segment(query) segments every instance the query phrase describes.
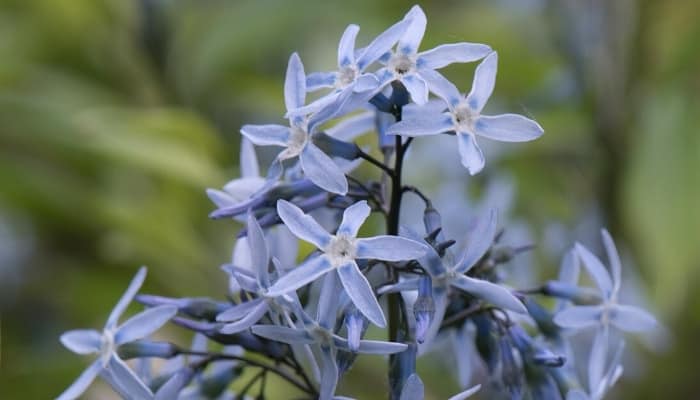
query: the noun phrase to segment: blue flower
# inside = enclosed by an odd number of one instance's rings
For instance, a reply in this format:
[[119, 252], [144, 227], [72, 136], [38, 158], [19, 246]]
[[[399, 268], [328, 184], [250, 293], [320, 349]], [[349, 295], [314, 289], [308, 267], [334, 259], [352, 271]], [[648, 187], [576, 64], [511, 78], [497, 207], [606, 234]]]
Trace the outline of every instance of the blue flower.
[[427, 22], [425, 14], [417, 4], [406, 14], [405, 19], [410, 21], [410, 25], [397, 44], [396, 51], [384, 54], [380, 60], [385, 63], [385, 67], [376, 72], [382, 86], [392, 81], [399, 81], [404, 85], [416, 104], [425, 104], [428, 100], [428, 92], [434, 90], [434, 80], [442, 75], [434, 71], [456, 62], [472, 62], [483, 58], [491, 52], [491, 48], [485, 44], [467, 43], [458, 43], [442, 45], [427, 51], [417, 53], [424, 34]]
[[267, 296], [277, 296], [294, 290], [333, 270], [337, 271], [346, 293], [358, 309], [374, 324], [384, 328], [386, 324], [383, 313], [370, 284], [357, 265], [355, 259], [373, 259], [387, 261], [398, 261], [415, 259], [424, 255], [427, 249], [423, 244], [401, 237], [385, 235], [368, 238], [356, 238], [359, 229], [369, 215], [371, 210], [366, 201], [360, 201], [344, 210], [342, 221], [335, 235], [331, 235], [313, 219], [296, 206], [281, 199], [277, 204], [277, 208], [279, 216], [292, 233], [301, 239], [313, 244], [321, 251], [321, 255], [313, 257], [303, 264], [280, 278], [267, 292]]
[[[309, 117], [298, 115], [290, 116], [289, 126], [285, 126], [273, 124], [263, 125], [244, 125], [241, 129], [241, 133], [255, 144], [260, 146], [273, 145], [285, 147], [277, 156], [268, 173], [268, 181], [273, 182], [280, 178], [283, 169], [282, 161], [298, 157], [305, 175], [314, 183], [323, 189], [333, 193], [343, 194], [347, 193], [348, 185], [343, 171], [336, 165], [334, 161], [314, 144], [311, 137], [318, 125], [333, 117], [335, 113], [329, 105]], [[306, 78], [303, 65], [298, 55], [295, 53], [290, 57], [284, 87], [285, 103], [288, 112], [299, 108], [304, 105], [306, 94]]]
[[160, 306], [148, 309], [135, 315], [122, 324], [118, 326], [118, 320], [142, 285], [146, 275], [146, 270], [143, 266], [133, 279], [125, 292], [112, 311], [102, 332], [94, 330], [74, 330], [64, 333], [60, 339], [64, 346], [78, 354], [90, 354], [97, 353], [99, 356], [58, 399], [65, 400], [78, 398], [87, 388], [99, 373], [117, 392], [129, 398], [152, 398], [153, 394], [120, 358], [116, 353], [118, 346], [144, 338], [158, 329], [174, 316], [177, 312], [177, 308], [169, 305]]
[[494, 88], [497, 69], [497, 52], [492, 52], [477, 66], [471, 91], [466, 96], [462, 96], [454, 85], [439, 74], [432, 74], [431, 89], [447, 103], [448, 112], [442, 113], [414, 108], [415, 112], [407, 112], [403, 120], [392, 126], [387, 133], [413, 137], [439, 134], [447, 132], [455, 132], [458, 139], [458, 147], [462, 163], [472, 175], [481, 171], [485, 163], [484, 156], [476, 141], [476, 136], [481, 136], [494, 140], [509, 142], [520, 142], [533, 140], [543, 135], [543, 129], [534, 121], [517, 114], [505, 114], [493, 116], [480, 115]]

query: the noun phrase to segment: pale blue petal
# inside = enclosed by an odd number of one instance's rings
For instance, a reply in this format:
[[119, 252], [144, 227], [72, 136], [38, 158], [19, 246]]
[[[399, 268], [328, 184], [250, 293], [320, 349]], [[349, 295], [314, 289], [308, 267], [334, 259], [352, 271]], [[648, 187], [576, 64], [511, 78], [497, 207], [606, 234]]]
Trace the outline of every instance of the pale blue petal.
[[240, 145], [240, 167], [241, 177], [246, 178], [256, 178], [260, 177], [260, 171], [256, 153], [252, 142], [243, 136]]
[[321, 188], [330, 192], [343, 195], [347, 194], [348, 184], [345, 175], [332, 159], [312, 143], [308, 142], [300, 156], [302, 168], [306, 176], [315, 184]]
[[85, 370], [81, 374], [62, 394], [58, 396], [56, 400], [71, 400], [79, 398], [91, 384], [102, 369], [101, 359], [95, 361]]
[[600, 324], [600, 319], [602, 310], [602, 306], [571, 306], [557, 313], [554, 318], [554, 322], [561, 327], [568, 328], [579, 329], [597, 325]]
[[130, 283], [127, 289], [109, 315], [105, 328], [107, 329], [111, 329], [116, 325], [119, 318], [129, 305], [141, 287], [145, 279], [147, 271], [145, 267], [141, 267]]
[[567, 392], [566, 399], [567, 400], [590, 400], [587, 394], [581, 390], [579, 389], [574, 389]]
[[578, 282], [580, 273], [580, 260], [576, 253], [575, 249], [570, 249], [565, 255], [562, 261], [558, 278], [560, 282], [572, 285], [574, 285]]
[[425, 353], [425, 351], [429, 351], [432, 346], [432, 343], [438, 333], [446, 312], [448, 303], [448, 295], [447, 288], [442, 286], [433, 286], [433, 299], [435, 307], [435, 311], [429, 328], [424, 337], [423, 343], [419, 344], [419, 354]]
[[475, 113], [480, 113], [491, 95], [494, 89], [497, 70], [497, 64], [498, 58], [496, 52], [493, 52], [483, 60], [476, 69], [474, 78], [472, 88], [466, 99], [469, 106]]
[[326, 256], [318, 256], [311, 259], [299, 266], [293, 269], [279, 279], [268, 290], [266, 294], [269, 297], [274, 297], [282, 295], [295, 290], [313, 281], [334, 268]]
[[371, 322], [380, 327], [386, 327], [386, 322], [385, 317], [371, 286], [366, 277], [360, 271], [356, 263], [353, 261], [338, 267], [338, 273], [343, 286], [350, 299], [360, 312]]
[[84, 355], [99, 352], [101, 345], [101, 334], [94, 330], [73, 330], [65, 332], [61, 335], [60, 340], [63, 345], [74, 353]]
[[310, 344], [314, 343], [314, 339], [309, 336], [306, 331], [279, 326], [269, 325], [254, 325], [250, 328], [254, 334], [274, 341], [291, 344]]
[[308, 74], [306, 79], [306, 83], [307, 91], [310, 92], [322, 89], [323, 88], [334, 88], [337, 76], [337, 72], [333, 71], [334, 72], [316, 72]]
[[249, 212], [247, 219], [247, 241], [250, 247], [251, 263], [253, 270], [256, 274], [258, 281], [262, 288], [267, 288], [270, 284], [268, 268], [270, 256], [264, 234], [256, 218], [252, 212]]
[[443, 133], [452, 130], [453, 124], [450, 116], [445, 114], [426, 114], [418, 119], [403, 120], [394, 124], [389, 127], [386, 134], [395, 135], [409, 136], [411, 137], [433, 135]]
[[155, 394], [154, 400], [167, 400], [178, 399], [178, 396], [183, 388], [189, 384], [194, 375], [194, 371], [190, 367], [177, 371], [159, 388]]
[[[334, 113], [338, 102], [343, 96], [347, 96], [348, 93], [352, 93], [352, 87], [347, 87], [342, 90], [333, 91], [315, 100], [308, 104], [288, 112], [284, 117], [291, 118], [308, 115], [310, 114], [317, 113], [320, 115], [324, 113]], [[324, 120], [320, 122], [316, 122], [309, 124], [309, 131], [311, 126], [325, 122]], [[331, 118], [332, 117], [324, 118], [326, 120]]]
[[621, 282], [621, 262], [620, 257], [614, 242], [610, 234], [606, 229], [602, 229], [601, 232], [609, 263], [610, 263], [610, 268], [613, 286], [613, 291], [615, 294], [619, 290]]
[[338, 368], [335, 359], [335, 354], [330, 348], [322, 347], [321, 350], [321, 356], [322, 362], [320, 391], [319, 396], [319, 400], [331, 400], [335, 392], [338, 380]]
[[452, 285], [476, 297], [486, 301], [501, 308], [510, 310], [518, 313], [527, 314], [527, 311], [523, 304], [507, 289], [499, 285], [483, 280], [472, 278], [465, 276], [459, 276], [451, 281]]
[[473, 387], [450, 397], [448, 400], [463, 400], [470, 397], [481, 389], [481, 385], [477, 385]]
[[379, 35], [365, 48], [361, 52], [357, 60], [357, 65], [360, 71], [362, 71], [368, 66], [375, 62], [383, 55], [388, 52], [399, 39], [406, 31], [410, 24], [410, 21], [404, 19], [393, 25]]
[[233, 206], [238, 202], [228, 193], [220, 190], [212, 189], [206, 189], [206, 193], [209, 199], [219, 208], [229, 207]]
[[356, 257], [362, 259], [374, 259], [388, 261], [400, 261], [418, 259], [427, 253], [427, 246], [419, 242], [398, 236], [381, 235], [369, 238], [358, 239], [356, 243], [357, 247]]
[[257, 298], [252, 300], [244, 302], [234, 305], [226, 310], [217, 315], [216, 320], [222, 322], [228, 322], [240, 320], [250, 313], [254, 309], [258, 307], [261, 303], [265, 301], [263, 298]]
[[432, 70], [421, 70], [421, 75], [426, 82], [431, 92], [435, 94], [446, 102], [452, 107], [456, 106], [461, 100], [462, 96], [456, 86], [441, 74]]
[[352, 86], [353, 92], [357, 93], [361, 93], [366, 92], [377, 89], [380, 84], [379, 79], [373, 74], [367, 73], [361, 75], [356, 78]]
[[337, 60], [339, 68], [347, 67], [353, 64], [355, 59], [354, 55], [355, 43], [357, 35], [360, 29], [358, 25], [352, 24], [346, 28], [339, 43], [338, 52], [338, 60]]
[[489, 46], [483, 44], [462, 42], [462, 43], [444, 44], [419, 54], [417, 62], [419, 68], [439, 69], [453, 63], [463, 63], [476, 61], [483, 58], [489, 54], [492, 50]]
[[265, 185], [265, 179], [260, 177], [243, 177], [229, 181], [224, 187], [225, 191], [234, 202], [232, 205], [240, 203], [249, 199]]
[[233, 334], [238, 333], [247, 329], [260, 320], [265, 314], [269, 309], [269, 308], [266, 302], [261, 302], [255, 307], [251, 309], [249, 313], [242, 318], [234, 322], [224, 325], [220, 330], [221, 333], [226, 334]]
[[408, 346], [403, 343], [388, 342], [384, 341], [368, 340], [361, 340], [358, 351], [360, 353], [366, 354], [383, 355], [394, 354], [402, 352], [406, 350]]
[[540, 125], [536, 122], [520, 115], [514, 114], [503, 114], [495, 116], [480, 116], [475, 122], [475, 133], [484, 137], [494, 140], [505, 142], [521, 142], [530, 141], [539, 138], [544, 132]]
[[[443, 274], [446, 270], [442, 259], [433, 247], [426, 245], [426, 252], [424, 256], [418, 259], [419, 262], [424, 269], [433, 277], [437, 277]], [[405, 226], [400, 226], [400, 235], [419, 243], [425, 243], [424, 238], [416, 232]]]
[[494, 242], [497, 229], [497, 213], [495, 209], [490, 209], [487, 216], [479, 218], [477, 226], [470, 234], [466, 249], [461, 259], [458, 263], [455, 269], [461, 273], [465, 273], [471, 269], [486, 253]]
[[402, 280], [397, 283], [383, 286], [380, 287], [377, 291], [378, 294], [397, 293], [406, 291], [417, 290], [419, 284], [420, 278], [411, 278]]
[[470, 174], [474, 175], [480, 172], [483, 168], [485, 164], [485, 160], [482, 152], [476, 141], [475, 137], [471, 134], [457, 132], [458, 142], [458, 147], [462, 165], [467, 168]]
[[347, 141], [351, 141], [363, 134], [375, 129], [375, 120], [376, 116], [374, 112], [366, 112], [347, 118], [341, 121], [325, 131], [328, 135], [340, 140]]
[[370, 214], [371, 210], [366, 201], [362, 200], [345, 209], [343, 215], [341, 223], [337, 231], [337, 235], [345, 235], [349, 237], [356, 237], [359, 230]]
[[587, 270], [605, 297], [610, 296], [613, 285], [609, 273], [598, 257], [597, 257], [581, 244], [576, 243], [575, 247], [578, 254], [581, 258], [583, 265]]
[[649, 332], [659, 327], [658, 326], [658, 322], [655, 317], [643, 309], [636, 307], [624, 305], [616, 305], [611, 312], [610, 321], [614, 326], [621, 330], [626, 332], [637, 333]]
[[136, 400], [149, 399], [153, 399], [153, 394], [150, 390], [128, 366], [125, 362], [113, 355], [109, 360], [108, 366], [100, 372], [101, 377], [110, 384], [111, 387], [124, 398]]
[[418, 5], [414, 5], [409, 11], [404, 18], [404, 20], [409, 20], [411, 23], [399, 41], [398, 46], [398, 51], [405, 54], [415, 54], [417, 51], [424, 35], [427, 23], [427, 19], [422, 9]]
[[413, 103], [410, 103], [404, 106], [402, 113], [403, 119], [419, 119], [426, 115], [442, 114], [447, 110], [448, 106], [444, 99], [440, 98], [434, 98], [429, 100], [426, 104], [422, 105], [417, 105]]
[[284, 89], [285, 104], [288, 112], [300, 107], [304, 105], [306, 93], [306, 77], [303, 65], [297, 53], [295, 51], [290, 57], [285, 78]]
[[318, 302], [317, 313], [316, 319], [321, 326], [332, 331], [335, 325], [340, 298], [339, 294], [340, 286], [336, 274], [331, 273], [325, 275]]
[[143, 338], [151, 334], [163, 326], [167, 322], [177, 314], [177, 307], [170, 305], [164, 305], [151, 308], [135, 315], [129, 319], [117, 329], [115, 336], [115, 343], [119, 345]]
[[588, 367], [588, 377], [589, 389], [592, 391], [599, 387], [602, 380], [607, 358], [608, 340], [608, 330], [604, 326], [602, 329], [598, 329], [595, 335], [590, 351], [590, 355]]
[[424, 385], [420, 378], [417, 374], [413, 373], [407, 378], [401, 391], [399, 400], [424, 400]]
[[331, 235], [312, 217], [303, 213], [303, 211], [295, 205], [285, 200], [280, 199], [277, 203], [277, 211], [279, 216], [290, 231], [299, 238], [313, 244], [320, 249], [324, 248], [331, 242]]
[[421, 105], [426, 104], [428, 100], [428, 86], [425, 80], [420, 76], [416, 74], [409, 74], [404, 76], [400, 79], [411, 96], [411, 98], [416, 104]]
[[286, 146], [289, 138], [289, 127], [275, 124], [269, 124], [265, 125], [244, 125], [241, 129], [241, 133], [248, 139], [256, 145], [264, 146], [269, 145]]

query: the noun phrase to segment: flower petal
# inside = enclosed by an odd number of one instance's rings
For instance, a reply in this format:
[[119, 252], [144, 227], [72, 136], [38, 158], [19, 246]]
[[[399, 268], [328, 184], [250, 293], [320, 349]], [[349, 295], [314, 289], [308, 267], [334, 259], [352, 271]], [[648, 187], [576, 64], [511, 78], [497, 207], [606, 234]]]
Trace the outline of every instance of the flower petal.
[[360, 343], [358, 351], [359, 353], [368, 354], [382, 355], [393, 354], [399, 353], [404, 351], [409, 347], [403, 343], [390, 342], [371, 340], [360, 340]]
[[240, 320], [250, 313], [254, 309], [258, 307], [261, 303], [265, 301], [263, 298], [258, 298], [248, 301], [242, 302], [231, 307], [220, 313], [216, 316], [216, 320], [222, 322], [228, 322]]
[[337, 72], [333, 71], [334, 72], [316, 72], [308, 74], [306, 78], [306, 88], [307, 92], [311, 92], [319, 90], [323, 88], [334, 88], [337, 77]]
[[377, 89], [380, 84], [379, 79], [373, 74], [369, 73], [365, 73], [357, 77], [352, 86], [353, 92], [357, 93], [361, 93], [371, 91]]
[[575, 389], [573, 390], [569, 390], [566, 395], [566, 400], [590, 400], [589, 396], [583, 391], [579, 389]]
[[302, 151], [300, 157], [302, 168], [307, 177], [315, 184], [321, 188], [330, 192], [345, 195], [348, 189], [347, 179], [342, 171], [329, 156], [324, 153], [316, 146], [313, 143], [309, 142]]
[[265, 125], [244, 125], [241, 129], [241, 133], [252, 142], [256, 145], [263, 146], [269, 145], [286, 146], [289, 138], [289, 127], [275, 124], [269, 124]]
[[523, 314], [527, 314], [527, 310], [521, 302], [507, 289], [499, 285], [483, 280], [472, 278], [465, 276], [460, 276], [452, 280], [450, 284], [476, 297], [487, 301], [499, 307]]
[[358, 310], [371, 322], [380, 327], [386, 327], [386, 322], [385, 317], [371, 286], [367, 279], [361, 272], [355, 262], [351, 261], [337, 268], [339, 276], [346, 293]]
[[474, 175], [480, 172], [483, 168], [485, 164], [485, 160], [483, 154], [476, 141], [474, 135], [465, 133], [457, 133], [459, 147], [458, 147], [461, 158], [462, 165], [467, 168], [470, 174]]
[[269, 287], [270, 283], [268, 268], [270, 256], [264, 234], [256, 218], [252, 212], [249, 212], [247, 219], [247, 241], [250, 247], [251, 264], [261, 287], [265, 288]]
[[376, 116], [374, 112], [366, 112], [344, 119], [325, 131], [330, 136], [340, 140], [351, 141], [361, 135], [374, 129]]
[[444, 44], [419, 54], [417, 62], [419, 68], [435, 69], [439, 69], [453, 63], [463, 63], [476, 61], [483, 58], [489, 54], [492, 50], [489, 46], [483, 44], [462, 42], [462, 43]]
[[613, 286], [613, 292], [617, 292], [619, 290], [621, 282], [621, 262], [620, 257], [614, 242], [610, 234], [606, 229], [602, 229], [601, 232], [608, 259], [610, 266], [610, 268]]
[[396, 23], [380, 34], [362, 51], [357, 60], [357, 68], [361, 71], [376, 61], [383, 55], [388, 52], [406, 31], [410, 24], [409, 20], [405, 19]]
[[411, 98], [416, 104], [421, 105], [428, 103], [428, 86], [426, 81], [422, 77], [417, 74], [407, 74], [400, 79], [411, 96]]
[[242, 137], [240, 145], [240, 170], [242, 178], [260, 178], [260, 173], [259, 166], [255, 149], [251, 141], [244, 137]]
[[279, 342], [291, 344], [310, 344], [314, 343], [314, 339], [309, 336], [306, 331], [286, 327], [270, 325], [255, 325], [251, 327], [252, 333], [258, 336], [264, 337], [264, 338]]
[[321, 359], [322, 363], [320, 388], [319, 393], [319, 400], [330, 400], [333, 396], [335, 392], [338, 380], [338, 369], [333, 350], [327, 347], [321, 347]]
[[423, 382], [420, 378], [416, 373], [412, 373], [406, 380], [402, 389], [399, 400], [423, 400], [425, 391]]
[[109, 383], [112, 388], [124, 398], [129, 399], [152, 399], [154, 395], [150, 390], [133, 371], [129, 368], [127, 364], [116, 356], [112, 356], [106, 368], [102, 369], [100, 373], [101, 377]]
[[415, 54], [417, 51], [424, 35], [427, 23], [427, 19], [423, 11], [420, 6], [414, 5], [409, 11], [404, 18], [404, 20], [409, 20], [410, 24], [405, 32], [400, 39], [398, 45], [398, 51], [405, 54]]
[[233, 334], [238, 333], [245, 330], [249, 328], [254, 324], [258, 322], [265, 314], [269, 309], [269, 308], [266, 302], [260, 302], [258, 305], [251, 309], [249, 313], [242, 318], [234, 322], [224, 325], [220, 330], [221, 333], [226, 334]]
[[624, 305], [616, 305], [613, 309], [610, 320], [613, 325], [619, 329], [626, 332], [637, 333], [649, 332], [658, 327], [658, 322], [654, 316], [642, 309], [637, 307]]
[[130, 283], [127, 289], [109, 315], [105, 328], [110, 329], [115, 326], [119, 318], [129, 305], [141, 287], [145, 279], [147, 271], [145, 267], [141, 267]]
[[452, 107], [456, 106], [461, 100], [462, 96], [456, 86], [441, 74], [432, 70], [422, 70], [421, 75], [427, 83], [430, 90], [432, 92], [449, 104]]
[[450, 397], [448, 400], [463, 400], [471, 396], [480, 390], [481, 386], [482, 385], [476, 385], [471, 388]]
[[331, 242], [331, 235], [311, 216], [303, 213], [301, 209], [295, 205], [285, 200], [280, 199], [277, 203], [277, 211], [279, 216], [290, 231], [299, 238], [313, 244], [320, 249], [324, 248]]
[[74, 353], [84, 355], [99, 352], [101, 345], [101, 334], [94, 330], [73, 330], [65, 332], [61, 335], [60, 340], [63, 345]]
[[164, 305], [151, 308], [135, 315], [129, 319], [117, 329], [115, 336], [115, 343], [119, 345], [143, 338], [149, 335], [164, 325], [168, 321], [176, 315], [178, 310], [177, 307], [170, 305]]
[[353, 64], [355, 60], [354, 54], [356, 37], [360, 29], [358, 25], [352, 24], [346, 28], [339, 43], [338, 52], [338, 67], [340, 68], [347, 67]]
[[321, 326], [332, 331], [335, 325], [337, 317], [338, 307], [340, 299], [338, 295], [340, 288], [337, 275], [335, 273], [325, 274], [318, 302], [316, 319]]
[[493, 91], [497, 72], [497, 63], [498, 59], [497, 52], [494, 51], [482, 61], [476, 69], [471, 90], [467, 97], [467, 103], [472, 110], [477, 113], [480, 113]]
[[480, 116], [475, 122], [475, 133], [481, 136], [494, 140], [506, 142], [521, 142], [530, 141], [539, 138], [544, 132], [537, 122], [517, 114], [503, 114], [495, 116]]
[[416, 241], [401, 237], [386, 235], [374, 236], [376, 237], [358, 239], [356, 243], [357, 247], [356, 257], [362, 259], [374, 259], [388, 261], [400, 261], [417, 259], [426, 254], [427, 250], [425, 245]]
[[597, 330], [590, 351], [590, 355], [588, 367], [588, 379], [589, 389], [593, 391], [600, 386], [603, 376], [607, 359], [608, 341], [608, 328], [604, 327]]
[[371, 210], [366, 201], [362, 200], [345, 209], [343, 215], [341, 223], [337, 231], [337, 234], [342, 234], [351, 237], [356, 237], [359, 230], [370, 214]]
[[102, 364], [100, 359], [95, 361], [85, 370], [81, 374], [62, 394], [58, 396], [56, 400], [71, 400], [79, 398], [91, 384], [102, 369]]
[[290, 57], [285, 78], [284, 89], [285, 104], [288, 112], [300, 107], [304, 105], [306, 93], [306, 77], [303, 65], [297, 53], [295, 51]]
[[334, 268], [326, 256], [318, 256], [312, 258], [301, 265], [293, 269], [279, 279], [267, 291], [266, 296], [271, 297], [279, 296], [295, 290], [305, 285], [321, 276]]
[[398, 135], [414, 137], [419, 136], [434, 135], [450, 131], [453, 126], [450, 115], [434, 113], [436, 114], [426, 114], [419, 118], [400, 121], [390, 126], [387, 131], [387, 134], [392, 135]]
[[600, 324], [600, 318], [602, 310], [602, 306], [571, 306], [557, 313], [553, 319], [556, 324], [564, 328], [568, 328], [579, 329], [597, 325]]
[[576, 250], [582, 261], [584, 266], [587, 270], [603, 294], [603, 295], [607, 297], [611, 294], [613, 285], [609, 273], [598, 257], [593, 254], [589, 250], [579, 243], [575, 243]]
[[469, 235], [469, 240], [463, 256], [454, 269], [461, 273], [465, 273], [471, 269], [484, 255], [487, 252], [494, 242], [497, 229], [497, 213], [495, 209], [491, 209], [486, 217], [481, 217], [475, 229]]

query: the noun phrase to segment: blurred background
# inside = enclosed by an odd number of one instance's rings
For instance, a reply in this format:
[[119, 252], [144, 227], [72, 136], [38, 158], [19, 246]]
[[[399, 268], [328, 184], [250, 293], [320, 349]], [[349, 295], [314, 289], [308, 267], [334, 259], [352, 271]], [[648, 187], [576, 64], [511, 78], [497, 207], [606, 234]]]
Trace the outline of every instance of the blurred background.
[[[349, 22], [362, 25], [358, 43], [365, 43], [403, 15], [412, 4], [398, 1], [152, 0], [0, 0], [0, 396], [4, 399], [43, 399], [57, 396], [88, 363], [60, 346], [59, 333], [78, 327], [99, 327], [139, 265], [149, 265], [149, 277], [143, 291], [175, 296], [224, 296], [227, 284], [217, 266], [229, 260], [237, 225], [206, 218], [212, 206], [203, 192], [237, 176], [239, 128], [245, 122], [280, 121], [283, 113], [282, 83], [289, 53], [299, 50], [308, 72], [333, 68], [337, 42]], [[521, 0], [421, 1], [429, 21], [422, 49], [460, 40], [487, 43], [499, 52], [499, 74], [493, 100], [504, 109], [534, 117], [547, 132], [540, 140], [488, 158], [486, 172], [471, 180], [465, 172], [460, 178], [477, 196], [496, 170], [515, 183], [510, 216], [526, 222], [537, 247], [533, 258], [544, 278], [553, 278], [560, 254], [577, 239], [595, 248], [599, 226], [607, 226], [623, 250], [636, 294], [668, 326], [668, 341], [635, 346], [629, 372], [614, 392], [616, 399], [693, 398], [700, 389], [696, 366], [700, 353], [700, 290], [700, 199], [700, 3], [691, 1]], [[372, 359], [357, 366], [343, 393], [373, 399], [367, 390], [383, 386], [383, 364]], [[430, 398], [444, 398], [457, 387], [450, 375], [451, 366], [428, 363], [424, 368]], [[445, 72], [464, 91], [470, 87], [474, 65], [449, 67]], [[110, 398], [98, 387], [87, 396]], [[190, 337], [175, 329], [172, 336]]]

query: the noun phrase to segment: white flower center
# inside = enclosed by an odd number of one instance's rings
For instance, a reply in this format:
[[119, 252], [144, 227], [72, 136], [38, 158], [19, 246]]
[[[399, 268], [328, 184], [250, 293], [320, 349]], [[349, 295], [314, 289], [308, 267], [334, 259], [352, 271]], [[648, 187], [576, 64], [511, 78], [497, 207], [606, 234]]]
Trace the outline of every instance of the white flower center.
[[356, 253], [356, 248], [355, 239], [344, 235], [339, 235], [333, 237], [330, 243], [325, 250], [326, 255], [329, 257], [333, 265], [338, 266], [355, 259]]
[[106, 329], [108, 330], [103, 331], [101, 339], [100, 356], [103, 367], [106, 367], [111, 357], [115, 350], [114, 334], [110, 329]]
[[389, 69], [394, 72], [394, 74], [398, 76], [402, 76], [414, 71], [416, 67], [416, 63], [415, 56], [405, 55], [407, 54], [394, 53], [388, 63]]
[[478, 114], [471, 110], [466, 103], [459, 103], [452, 112], [452, 117], [456, 132], [457, 131], [461, 131], [474, 132], [474, 124], [478, 116]]
[[350, 65], [342, 68], [338, 71], [335, 85], [337, 89], [342, 89], [353, 83], [356, 79], [359, 73], [356, 66]]
[[293, 124], [290, 128], [290, 134], [289, 138], [287, 142], [287, 147], [281, 155], [282, 159], [286, 159], [294, 157], [299, 155], [304, 148], [308, 140], [309, 136], [307, 129], [306, 124], [299, 125]]

